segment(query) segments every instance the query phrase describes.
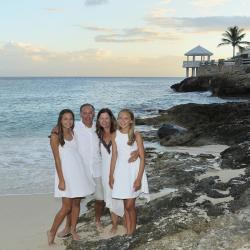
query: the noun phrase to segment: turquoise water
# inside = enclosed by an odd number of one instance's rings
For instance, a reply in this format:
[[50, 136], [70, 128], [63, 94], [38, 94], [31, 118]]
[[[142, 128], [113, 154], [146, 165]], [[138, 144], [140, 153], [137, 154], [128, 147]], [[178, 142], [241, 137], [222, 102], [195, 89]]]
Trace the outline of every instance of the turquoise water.
[[87, 102], [91, 103], [95, 106], [97, 111], [101, 108], [108, 107], [112, 109], [116, 115], [120, 109], [126, 107], [130, 108], [135, 112], [136, 116], [147, 116], [157, 114], [158, 109], [166, 109], [178, 104], [193, 102], [194, 103], [203, 103], [226, 102], [224, 100], [210, 96], [210, 92], [198, 93], [175, 93], [169, 88], [173, 84], [178, 82], [183, 78], [0, 78], [0, 138], [1, 142], [0, 151], [0, 195], [19, 194], [48, 193], [53, 192], [54, 170], [54, 164], [49, 145], [48, 135], [51, 129], [56, 123], [59, 111], [64, 108], [70, 108], [75, 112], [77, 120], [79, 117], [79, 109], [80, 105]]

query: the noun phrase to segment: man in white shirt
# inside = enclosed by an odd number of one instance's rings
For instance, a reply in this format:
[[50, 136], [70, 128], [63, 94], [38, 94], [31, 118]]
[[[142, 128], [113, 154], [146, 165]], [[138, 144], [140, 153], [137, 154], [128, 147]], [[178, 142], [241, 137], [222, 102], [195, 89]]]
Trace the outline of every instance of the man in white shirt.
[[102, 181], [101, 174], [101, 157], [99, 143], [99, 139], [96, 133], [96, 129], [93, 123], [93, 121], [95, 114], [95, 110], [93, 105], [86, 103], [88, 104], [83, 104], [80, 108], [81, 121], [76, 122], [74, 130], [78, 145], [79, 151], [83, 158], [84, 164], [90, 171], [94, 179], [96, 185], [95, 194], [95, 215], [96, 225], [99, 230], [101, 226], [100, 218], [103, 212], [104, 206], [104, 198]]

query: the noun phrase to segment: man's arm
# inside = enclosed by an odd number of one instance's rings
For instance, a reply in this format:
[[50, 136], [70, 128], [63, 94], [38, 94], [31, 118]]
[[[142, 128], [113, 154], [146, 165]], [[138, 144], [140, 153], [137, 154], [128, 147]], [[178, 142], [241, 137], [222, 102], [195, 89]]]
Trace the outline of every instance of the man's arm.
[[129, 163], [133, 162], [137, 160], [139, 156], [139, 150], [138, 149], [133, 151], [132, 151], [130, 155], [130, 157], [128, 161]]

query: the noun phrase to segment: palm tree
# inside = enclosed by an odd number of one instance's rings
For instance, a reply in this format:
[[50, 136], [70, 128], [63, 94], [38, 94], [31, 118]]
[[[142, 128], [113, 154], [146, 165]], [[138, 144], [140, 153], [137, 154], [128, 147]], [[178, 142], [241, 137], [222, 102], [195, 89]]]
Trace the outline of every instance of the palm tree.
[[218, 47], [224, 45], [232, 45], [233, 47], [233, 58], [235, 55], [235, 47], [239, 48], [239, 50], [243, 50], [245, 48], [239, 45], [244, 44], [250, 45], [250, 42], [244, 41], [242, 41], [246, 34], [245, 33], [241, 33], [245, 30], [243, 29], [238, 29], [240, 28], [237, 26], [232, 27], [228, 27], [226, 31], [222, 34], [223, 38], [222, 39], [222, 43], [218, 44]]

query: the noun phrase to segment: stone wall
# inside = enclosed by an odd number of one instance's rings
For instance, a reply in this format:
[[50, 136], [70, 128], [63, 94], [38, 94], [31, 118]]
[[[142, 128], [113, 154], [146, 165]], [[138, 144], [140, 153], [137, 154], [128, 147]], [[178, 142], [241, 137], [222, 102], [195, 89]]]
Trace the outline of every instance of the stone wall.
[[236, 64], [234, 65], [220, 63], [218, 64], [214, 64], [202, 65], [198, 68], [197, 72], [197, 76], [210, 76], [215, 75], [228, 73], [245, 74], [250, 72], [250, 65]]

